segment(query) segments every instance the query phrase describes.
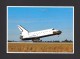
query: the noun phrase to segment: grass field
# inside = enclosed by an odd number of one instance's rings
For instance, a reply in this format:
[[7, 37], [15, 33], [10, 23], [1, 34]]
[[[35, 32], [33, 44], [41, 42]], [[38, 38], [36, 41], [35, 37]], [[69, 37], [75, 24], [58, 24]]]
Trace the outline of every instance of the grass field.
[[14, 43], [10, 42], [12, 43], [8, 43], [8, 52], [73, 52], [73, 43]]

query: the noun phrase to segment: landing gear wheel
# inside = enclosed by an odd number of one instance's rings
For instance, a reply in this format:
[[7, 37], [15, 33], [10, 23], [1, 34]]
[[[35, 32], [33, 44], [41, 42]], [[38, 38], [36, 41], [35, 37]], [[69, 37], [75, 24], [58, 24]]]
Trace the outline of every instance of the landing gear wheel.
[[36, 38], [31, 40], [34, 42], [41, 42], [43, 41], [38, 38]]

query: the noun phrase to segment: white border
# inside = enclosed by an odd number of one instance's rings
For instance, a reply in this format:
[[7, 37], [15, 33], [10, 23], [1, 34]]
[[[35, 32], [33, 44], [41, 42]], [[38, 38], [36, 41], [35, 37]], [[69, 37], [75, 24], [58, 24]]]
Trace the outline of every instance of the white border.
[[[7, 51], [5, 52], [10, 53], [26, 53], [37, 54], [35, 53], [44, 54], [74, 54], [74, 6], [7, 6], [7, 35], [6, 33], [7, 37], [7, 44], [6, 42], [7, 48], [6, 49]], [[39, 7], [44, 8], [73, 8], [73, 52], [8, 52], [8, 7], [29, 7], [27, 8], [32, 7], [41, 8]]]

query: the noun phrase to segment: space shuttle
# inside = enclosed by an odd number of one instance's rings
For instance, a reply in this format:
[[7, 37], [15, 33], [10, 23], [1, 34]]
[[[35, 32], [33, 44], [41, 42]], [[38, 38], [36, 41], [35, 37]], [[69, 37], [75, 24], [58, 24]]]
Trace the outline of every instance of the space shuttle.
[[46, 37], [54, 35], [59, 35], [63, 32], [62, 31], [51, 28], [53, 29], [49, 29], [43, 30], [38, 31], [30, 32], [20, 25], [18, 25], [19, 30], [21, 31], [20, 35], [20, 39], [25, 40], [32, 40], [34, 42], [39, 41], [43, 41], [41, 40], [39, 39], [41, 38]]

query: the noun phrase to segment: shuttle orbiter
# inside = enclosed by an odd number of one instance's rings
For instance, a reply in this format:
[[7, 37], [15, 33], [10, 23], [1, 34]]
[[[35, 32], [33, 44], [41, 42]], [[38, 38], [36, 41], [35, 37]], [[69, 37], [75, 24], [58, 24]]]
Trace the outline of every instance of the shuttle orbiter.
[[40, 41], [41, 41], [40, 38], [41, 38], [54, 35], [58, 35], [62, 33], [60, 30], [50, 29], [42, 30], [40, 31], [30, 32], [24, 28], [20, 25], [18, 25], [19, 30], [21, 31], [20, 35], [20, 39], [25, 40]]

